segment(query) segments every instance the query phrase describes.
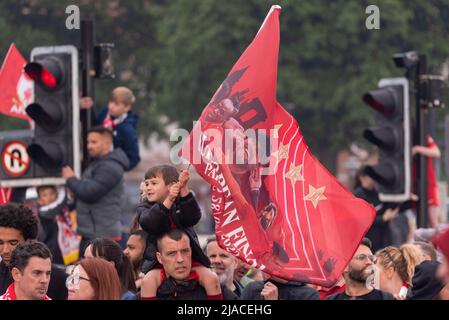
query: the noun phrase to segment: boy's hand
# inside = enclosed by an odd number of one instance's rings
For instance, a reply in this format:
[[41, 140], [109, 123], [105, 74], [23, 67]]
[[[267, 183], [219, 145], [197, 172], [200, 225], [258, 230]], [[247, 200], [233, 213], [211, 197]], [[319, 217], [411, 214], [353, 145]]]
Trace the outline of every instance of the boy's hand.
[[169, 187], [169, 192], [168, 199], [173, 202], [175, 201], [177, 196], [179, 195], [180, 189], [180, 183], [178, 182], [176, 183], [175, 183]]
[[189, 190], [187, 186], [187, 184], [190, 178], [189, 171], [184, 169], [182, 169], [179, 178], [179, 183], [181, 187], [180, 192], [181, 197], [185, 197], [189, 194]]
[[179, 174], [179, 179], [180, 187], [182, 188], [186, 187], [187, 184], [190, 178], [190, 176], [188, 170], [182, 169], [180, 175]]
[[80, 103], [80, 109], [89, 109], [93, 107], [93, 101], [91, 97], [80, 97], [79, 101]]

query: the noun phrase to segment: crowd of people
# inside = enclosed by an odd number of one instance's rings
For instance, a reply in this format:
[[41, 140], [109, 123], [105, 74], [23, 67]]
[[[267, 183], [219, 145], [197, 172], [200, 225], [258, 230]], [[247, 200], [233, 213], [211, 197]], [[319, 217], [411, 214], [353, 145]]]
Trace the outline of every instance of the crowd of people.
[[[187, 170], [178, 171], [173, 166], [163, 165], [150, 168], [146, 173], [142, 201], [138, 207], [125, 249], [114, 238], [114, 232], [105, 232], [100, 236], [94, 236], [98, 230], [114, 230], [115, 222], [106, 221], [96, 229], [95, 222], [90, 226], [93, 230], [84, 247], [80, 246], [80, 259], [66, 267], [61, 261], [61, 250], [38, 240], [39, 229], [43, 227], [41, 216], [23, 204], [8, 203], [0, 206], [0, 300], [47, 300], [51, 299], [116, 300], [196, 299], [201, 300], [317, 300], [321, 299], [338, 300], [392, 300], [449, 299], [449, 228], [438, 234], [429, 242], [415, 241], [396, 247], [390, 245], [373, 251], [373, 243], [367, 238], [363, 238], [354, 255], [346, 267], [340, 280], [331, 288], [324, 288], [305, 283], [290, 281], [273, 276], [251, 267], [222, 248], [215, 237], [209, 237], [203, 249], [193, 228], [202, 216], [194, 194], [188, 188], [189, 174]], [[91, 209], [84, 209], [91, 215]]]
[[[317, 300], [321, 299], [334, 300], [449, 300], [449, 229], [438, 235], [432, 243], [416, 242], [405, 244], [399, 248], [390, 245], [373, 253], [371, 240], [364, 238], [342, 274], [342, 278], [333, 288], [322, 288], [308, 284], [281, 279], [252, 268], [219, 246], [214, 236], [208, 239], [203, 250], [193, 253], [199, 246], [198, 239], [187, 231], [189, 227], [170, 225], [156, 235], [146, 231], [144, 226], [131, 232], [126, 248], [122, 249], [116, 241], [107, 237], [98, 237], [89, 242], [81, 259], [65, 268], [53, 261], [53, 255], [47, 245], [37, 240], [39, 221], [35, 213], [23, 204], [5, 204], [0, 207], [0, 300], [79, 300], [147, 300], [164, 299], [207, 300], [214, 299], [237, 300]], [[148, 271], [143, 273], [143, 264], [148, 260], [153, 261]], [[200, 262], [199, 256], [208, 263], [208, 268]], [[164, 205], [159, 202], [153, 202], [159, 209]], [[173, 214], [167, 214], [167, 220], [171, 219]]]
[[[402, 300], [436, 299], [449, 300], [449, 228], [443, 228], [422, 241], [414, 241], [410, 238], [401, 245], [394, 245], [389, 237], [389, 225], [402, 209], [380, 203], [373, 181], [361, 170], [354, 193], [377, 207], [377, 217], [366, 238], [362, 239], [355, 253], [346, 266], [340, 279], [331, 289], [280, 278], [251, 267], [221, 247], [215, 237], [208, 238], [203, 249], [194, 228], [203, 214], [195, 197], [189, 188], [190, 172], [184, 169], [179, 171], [171, 165], [161, 165], [149, 168], [144, 176], [139, 203], [127, 237], [126, 247], [122, 248], [119, 243], [122, 238], [121, 214], [124, 192], [124, 173], [135, 167], [140, 160], [135, 129], [137, 119], [130, 111], [135, 99], [129, 88], [118, 87], [112, 93], [108, 108], [104, 109], [97, 120], [97, 125], [88, 130], [87, 148], [91, 162], [78, 178], [70, 167], [63, 167], [62, 175], [66, 181], [66, 189], [53, 186], [41, 186], [37, 188], [38, 198], [34, 208], [18, 203], [0, 204], [0, 300], [164, 300], [177, 299], [200, 300]], [[92, 108], [92, 100], [88, 97], [81, 99], [82, 109]], [[76, 223], [69, 212], [76, 208]]]

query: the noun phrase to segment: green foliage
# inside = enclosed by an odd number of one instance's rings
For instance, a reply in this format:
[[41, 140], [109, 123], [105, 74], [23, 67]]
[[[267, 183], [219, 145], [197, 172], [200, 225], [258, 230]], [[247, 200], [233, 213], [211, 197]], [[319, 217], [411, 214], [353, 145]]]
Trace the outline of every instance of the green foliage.
[[[114, 42], [116, 47], [115, 56], [116, 79], [96, 81], [96, 105], [103, 105], [107, 102], [111, 89], [118, 85], [127, 85], [135, 91], [138, 99], [135, 108], [141, 119], [139, 130], [141, 136], [147, 137], [153, 132], [161, 133], [165, 123], [161, 116], [189, 130], [213, 94], [258, 30], [273, 1], [248, 0], [244, 1], [185, 0], [97, 1], [92, 0], [74, 1], [25, 1], [3, 0], [0, 4], [0, 57], [4, 57], [10, 43], [15, 42], [25, 57], [34, 46], [72, 43], [76, 45], [80, 44], [80, 32], [65, 29], [65, 7], [70, 4], [79, 4], [82, 18], [94, 17], [97, 42]], [[332, 167], [335, 153], [354, 141], [362, 142], [361, 133], [364, 127], [371, 122], [372, 113], [361, 101], [361, 94], [376, 87], [379, 78], [403, 75], [403, 70], [395, 68], [391, 58], [393, 53], [414, 49], [428, 56], [429, 66], [436, 72], [449, 54], [447, 36], [449, 29], [449, 0], [422, 1], [418, 0], [334, 1], [317, 0], [313, 1], [277, 1], [284, 8], [281, 17], [281, 36], [278, 81], [278, 99], [297, 119], [311, 149], [328, 167]], [[380, 8], [380, 30], [367, 30], [365, 26], [365, 8], [373, 3]], [[6, 122], [0, 118], [2, 129]]]

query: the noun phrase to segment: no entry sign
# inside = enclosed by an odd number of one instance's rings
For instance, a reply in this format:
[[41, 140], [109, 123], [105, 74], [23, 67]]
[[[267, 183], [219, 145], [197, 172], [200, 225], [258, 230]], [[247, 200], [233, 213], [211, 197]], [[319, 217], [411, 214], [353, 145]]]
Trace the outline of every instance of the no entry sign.
[[30, 158], [26, 150], [26, 145], [21, 141], [11, 141], [5, 145], [1, 152], [1, 160], [4, 171], [7, 175], [14, 177], [19, 177], [24, 175], [27, 171], [30, 165]]

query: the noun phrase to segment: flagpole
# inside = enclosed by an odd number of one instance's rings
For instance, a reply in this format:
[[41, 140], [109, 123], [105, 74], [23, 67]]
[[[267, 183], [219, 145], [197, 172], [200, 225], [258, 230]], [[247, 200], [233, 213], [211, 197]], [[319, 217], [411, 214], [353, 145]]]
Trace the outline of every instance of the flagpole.
[[278, 5], [272, 5], [272, 6], [261, 26], [258, 31], [256, 35], [256, 37], [258, 33], [259, 35], [259, 33], [263, 28], [266, 22], [273, 11], [277, 10], [282, 11], [282, 7]]

